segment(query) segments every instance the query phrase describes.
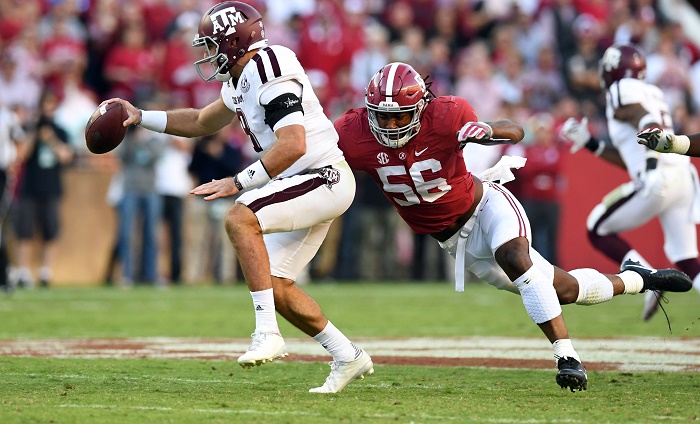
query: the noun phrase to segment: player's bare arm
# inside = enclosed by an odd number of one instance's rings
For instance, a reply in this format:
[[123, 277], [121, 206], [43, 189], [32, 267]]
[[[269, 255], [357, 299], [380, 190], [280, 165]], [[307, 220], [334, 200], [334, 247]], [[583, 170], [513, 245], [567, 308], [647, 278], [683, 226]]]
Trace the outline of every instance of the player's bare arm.
[[[260, 168], [256, 172], [264, 172], [268, 180], [278, 175], [288, 168], [306, 153], [306, 138], [304, 125], [290, 125], [278, 129], [275, 133], [279, 139], [262, 158], [258, 161]], [[204, 200], [212, 200], [218, 198], [232, 196], [236, 194], [243, 189], [236, 176], [232, 178], [226, 178], [209, 182], [201, 185], [193, 189], [190, 193], [197, 195], [205, 195]]]
[[570, 117], [565, 122], [561, 130], [561, 136], [572, 142], [571, 152], [574, 153], [580, 149], [585, 148], [608, 162], [621, 168], [626, 170], [626, 167], [617, 149], [608, 145], [603, 141], [596, 138], [591, 135], [588, 129], [588, 117], [583, 117], [580, 122], [575, 117]]
[[468, 143], [472, 143], [484, 145], [515, 144], [522, 140], [524, 136], [524, 130], [521, 126], [507, 119], [491, 122], [467, 122], [456, 135], [461, 149]]
[[262, 161], [268, 174], [271, 178], [277, 176], [289, 167], [306, 153], [306, 133], [303, 125], [290, 125], [279, 128], [275, 133], [278, 140], [263, 157]]
[[521, 141], [524, 137], [524, 130], [522, 126], [508, 119], [504, 119], [498, 121], [488, 122], [493, 131], [492, 139], [497, 139], [508, 140], [510, 141], [504, 141], [505, 144], [515, 144]]
[[185, 137], [197, 137], [215, 133], [231, 123], [235, 116], [235, 112], [227, 107], [220, 96], [217, 100], [201, 109], [179, 109], [167, 111], [167, 124], [165, 130], [168, 134]]
[[122, 123], [125, 127], [131, 125], [141, 125], [148, 129], [173, 135], [191, 138], [212, 134], [220, 130], [230, 123], [236, 115], [224, 103], [220, 96], [216, 101], [201, 109], [184, 108], [166, 111], [143, 111], [126, 100], [118, 98], [112, 98], [104, 101], [100, 106], [108, 103], [119, 102], [126, 108], [129, 117]]

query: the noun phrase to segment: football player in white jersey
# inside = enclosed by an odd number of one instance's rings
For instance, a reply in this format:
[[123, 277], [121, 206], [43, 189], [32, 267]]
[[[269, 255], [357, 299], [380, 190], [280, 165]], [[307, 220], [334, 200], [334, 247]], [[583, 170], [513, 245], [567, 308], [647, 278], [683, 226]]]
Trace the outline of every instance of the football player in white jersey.
[[220, 98], [202, 109], [182, 109], [163, 111], [143, 111], [121, 99], [110, 99], [105, 102], [119, 101], [125, 105], [129, 115], [123, 125], [139, 125], [151, 130], [186, 137], [197, 137], [217, 132], [237, 118], [261, 158], [236, 175], [202, 184], [190, 192], [207, 200], [236, 195], [243, 191], [226, 215], [225, 226], [238, 257], [252, 297], [256, 320], [251, 347], [237, 361], [245, 368], [287, 356], [286, 346], [278, 328], [275, 311], [301, 330], [318, 341], [333, 357], [330, 374], [322, 386], [309, 390], [318, 393], [336, 393], [352, 381], [374, 372], [371, 358], [365, 351], [357, 347], [325, 317], [318, 304], [294, 284], [296, 278], [317, 252], [333, 221], [349, 207], [355, 195], [355, 180], [338, 145], [338, 136], [331, 121], [326, 117], [304, 70], [292, 51], [282, 46], [268, 45], [260, 12], [243, 2], [227, 1], [213, 6], [201, 19], [193, 45], [205, 49], [205, 57], [195, 63], [198, 72], [205, 81], [219, 80], [223, 83]]
[[[655, 217], [659, 218], [664, 234], [664, 250], [669, 261], [692, 278], [694, 286], [700, 292], [700, 265], [698, 258], [696, 223], [700, 222], [700, 198], [697, 172], [687, 156], [675, 155], [662, 155], [637, 143], [637, 133], [645, 134], [646, 128], [662, 128], [666, 134], [672, 134], [673, 125], [669, 108], [660, 89], [644, 81], [646, 70], [646, 62], [643, 53], [634, 45], [614, 45], [606, 50], [600, 62], [601, 83], [606, 94], [606, 114], [611, 145], [592, 137], [587, 129], [587, 117], [579, 121], [569, 117], [562, 129], [562, 134], [573, 143], [572, 152], [584, 147], [603, 159], [627, 170], [631, 180], [610, 192], [591, 212], [587, 221], [589, 239], [594, 246], [612, 260], [621, 263], [629, 259], [648, 265], [647, 261], [618, 234], [642, 226]], [[642, 315], [643, 320], [649, 320], [658, 310], [660, 293], [648, 290]]]

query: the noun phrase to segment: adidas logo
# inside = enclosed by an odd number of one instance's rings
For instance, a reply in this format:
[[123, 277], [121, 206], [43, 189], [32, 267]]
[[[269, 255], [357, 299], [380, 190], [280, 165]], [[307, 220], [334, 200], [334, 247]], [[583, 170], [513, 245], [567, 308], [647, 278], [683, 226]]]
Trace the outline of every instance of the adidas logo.
[[255, 310], [258, 311], [262, 311], [264, 310], [260, 305], [256, 305], [256, 306]]
[[255, 170], [249, 170], [247, 171], [248, 177], [252, 179], [255, 173]]

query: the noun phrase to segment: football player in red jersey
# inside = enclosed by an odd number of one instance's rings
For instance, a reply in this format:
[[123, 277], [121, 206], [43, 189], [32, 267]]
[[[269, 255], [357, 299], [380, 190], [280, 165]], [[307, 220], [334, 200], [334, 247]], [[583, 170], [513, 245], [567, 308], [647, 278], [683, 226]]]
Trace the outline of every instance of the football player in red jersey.
[[250, 348], [237, 359], [242, 367], [252, 367], [287, 356], [286, 345], [280, 334], [275, 311], [321, 344], [333, 358], [330, 374], [322, 386], [309, 390], [315, 393], [337, 393], [352, 381], [374, 372], [372, 359], [364, 350], [356, 346], [326, 318], [316, 301], [294, 284], [296, 278], [317, 252], [335, 218], [341, 215], [351, 204], [355, 193], [355, 180], [337, 144], [337, 134], [323, 110], [306, 73], [293, 52], [284, 46], [267, 44], [261, 13], [243, 2], [225, 1], [210, 8], [201, 19], [193, 44], [206, 50], [205, 57], [194, 64], [203, 80], [223, 82], [220, 97], [203, 109], [180, 109], [164, 111], [142, 111], [123, 99], [110, 99], [105, 102], [119, 101], [126, 106], [129, 116], [124, 125], [139, 125], [151, 130], [186, 137], [196, 137], [215, 133], [237, 118], [261, 158], [236, 175], [202, 184], [190, 192], [208, 200], [241, 194], [226, 214], [225, 227], [234, 246], [251, 294], [256, 318], [256, 327]]
[[[664, 251], [669, 261], [692, 278], [696, 289], [700, 291], [700, 265], [695, 224], [700, 223], [700, 194], [696, 187], [700, 186], [695, 168], [688, 157], [677, 155], [663, 155], [637, 144], [638, 137], [656, 134], [652, 128], [664, 128], [665, 139], [678, 141], [668, 144], [678, 150], [687, 138], [673, 136], [671, 112], [662, 91], [656, 86], [646, 82], [646, 60], [642, 51], [631, 43], [610, 46], [604, 53], [599, 65], [601, 84], [605, 88], [607, 125], [611, 143], [600, 141], [589, 133], [586, 117], [579, 122], [573, 117], [566, 120], [561, 133], [572, 142], [572, 152], [584, 147], [600, 158], [627, 171], [630, 180], [612, 190], [591, 212], [587, 220], [588, 238], [594, 247], [616, 263], [621, 264], [630, 259], [649, 267], [647, 262], [620, 234], [643, 225], [658, 216], [664, 235]], [[657, 312], [661, 301], [660, 294], [650, 290], [645, 296], [642, 318], [647, 321]], [[654, 146], [663, 148], [666, 142]]]
[[[505, 187], [493, 181], [483, 181], [467, 171], [462, 155], [462, 149], [466, 143], [492, 144], [520, 142], [524, 130], [512, 121], [480, 122], [474, 110], [466, 100], [453, 96], [434, 97], [419, 74], [407, 63], [390, 63], [377, 72], [369, 83], [366, 92], [366, 107], [349, 110], [334, 123], [340, 137], [339, 145], [352, 169], [367, 171], [414, 232], [432, 235], [456, 260], [456, 290], [462, 292], [465, 269], [499, 289], [520, 294], [527, 313], [552, 343], [558, 370], [556, 381], [563, 388], [582, 390], [587, 388], [587, 374], [572, 344], [562, 315], [561, 304], [575, 303], [589, 305], [607, 301], [615, 295], [663, 288], [672, 291], [689, 291], [692, 284], [687, 276], [676, 270], [653, 271], [635, 264], [627, 264], [621, 274], [605, 275], [592, 269], [579, 269], [568, 272], [553, 266], [531, 247], [531, 234], [528, 219], [519, 202]], [[497, 166], [483, 173], [495, 180], [509, 173], [509, 167]]]

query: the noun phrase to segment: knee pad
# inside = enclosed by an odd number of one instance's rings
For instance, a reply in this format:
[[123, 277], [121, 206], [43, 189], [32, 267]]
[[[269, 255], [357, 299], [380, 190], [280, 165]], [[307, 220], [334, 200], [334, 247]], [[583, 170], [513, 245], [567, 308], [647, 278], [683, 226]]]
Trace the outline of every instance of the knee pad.
[[611, 281], [604, 275], [598, 271], [590, 268], [572, 270], [569, 273], [577, 280], [579, 287], [579, 293], [575, 304], [582, 305], [591, 305], [601, 303], [610, 300], [613, 296], [613, 286]]
[[533, 266], [513, 282], [520, 292], [524, 306], [529, 316], [535, 323], [540, 324], [551, 320], [562, 314], [562, 310], [552, 280], [547, 278], [537, 267]]

